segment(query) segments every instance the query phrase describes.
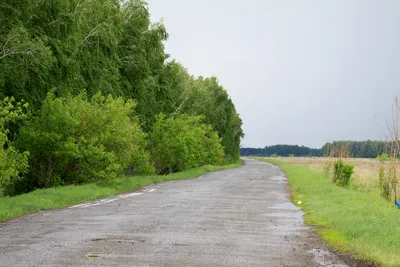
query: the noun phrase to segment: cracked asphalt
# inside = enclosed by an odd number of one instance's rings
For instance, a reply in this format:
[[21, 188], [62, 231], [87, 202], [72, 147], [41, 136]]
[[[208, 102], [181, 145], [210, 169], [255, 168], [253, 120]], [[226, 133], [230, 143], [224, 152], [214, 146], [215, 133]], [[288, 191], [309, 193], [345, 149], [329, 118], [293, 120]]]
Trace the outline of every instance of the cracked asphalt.
[[0, 266], [24, 267], [29, 266], [347, 266], [339, 256], [329, 250], [303, 221], [302, 212], [290, 202], [289, 186], [285, 177], [279, 168], [266, 163], [253, 160], [245, 160], [245, 165], [239, 168], [210, 173], [195, 179], [165, 182], [149, 186], [138, 192], [117, 196], [99, 201], [85, 203], [68, 208], [41, 212], [23, 217], [0, 224]]

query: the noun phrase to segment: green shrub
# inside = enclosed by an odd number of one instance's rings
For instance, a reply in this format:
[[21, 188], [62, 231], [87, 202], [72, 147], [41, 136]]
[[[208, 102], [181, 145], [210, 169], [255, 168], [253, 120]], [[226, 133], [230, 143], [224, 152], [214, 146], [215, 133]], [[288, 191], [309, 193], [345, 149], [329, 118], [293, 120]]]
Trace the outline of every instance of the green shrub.
[[379, 183], [380, 193], [383, 198], [387, 200], [393, 200], [395, 199], [397, 194], [398, 180], [397, 174], [396, 163], [391, 163], [386, 172], [384, 166], [381, 166], [379, 170]]
[[391, 193], [392, 191], [393, 193], [393, 199], [397, 198], [396, 197], [396, 193], [398, 184], [398, 180], [397, 173], [396, 164], [394, 163], [392, 164], [391, 165], [389, 169], [388, 176], [389, 189]]
[[351, 177], [354, 171], [354, 165], [348, 164], [344, 164], [342, 160], [340, 159], [339, 159], [334, 162], [334, 166], [333, 181], [336, 184], [340, 186], [348, 186], [350, 183]]
[[380, 193], [382, 197], [388, 200], [390, 199], [390, 184], [385, 174], [385, 170], [383, 166], [381, 166], [379, 170], [379, 183]]
[[15, 189], [17, 193], [38, 188], [87, 182], [87, 181], [112, 179], [125, 170], [132, 174], [140, 174], [152, 172], [152, 168], [149, 163], [149, 156], [145, 149], [145, 135], [141, 129], [137, 119], [133, 118], [135, 103], [131, 100], [125, 101], [121, 98], [105, 97], [98, 93], [89, 99], [85, 92], [76, 97], [57, 98], [49, 92], [37, 116], [21, 128], [18, 140], [18, 145], [21, 149], [29, 151], [31, 155], [30, 162], [31, 167], [27, 179], [16, 185]]
[[384, 161], [389, 161], [391, 158], [389, 154], [383, 153], [379, 155], [378, 155], [376, 159], [379, 161], [383, 162]]
[[2, 101], [0, 101], [0, 189], [7, 185], [9, 183], [20, 178], [20, 175], [26, 173], [28, 166], [28, 159], [29, 153], [25, 152], [21, 153], [15, 149], [14, 144], [8, 139], [12, 134], [9, 129], [14, 124], [22, 120], [26, 119], [26, 109], [28, 105], [21, 102], [17, 102], [12, 98], [6, 98]]
[[157, 116], [149, 137], [149, 141], [152, 160], [156, 168], [157, 173], [168, 173], [197, 167], [202, 165], [211, 164], [221, 164], [223, 161], [224, 152], [217, 133], [212, 130], [211, 126], [202, 123], [202, 117], [198, 116], [183, 115], [179, 115], [175, 117], [166, 117], [163, 113]]

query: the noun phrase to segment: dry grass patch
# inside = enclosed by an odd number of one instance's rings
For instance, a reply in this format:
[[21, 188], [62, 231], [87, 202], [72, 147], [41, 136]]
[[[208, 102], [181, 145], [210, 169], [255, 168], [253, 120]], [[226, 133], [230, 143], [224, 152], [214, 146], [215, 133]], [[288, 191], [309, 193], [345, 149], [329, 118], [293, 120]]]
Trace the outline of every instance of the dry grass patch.
[[[378, 175], [380, 166], [385, 166], [389, 164], [389, 162], [384, 162], [374, 159], [347, 158], [342, 161], [355, 165], [354, 172], [352, 179], [352, 184], [357, 187], [374, 188], [378, 187], [379, 178]], [[308, 157], [278, 157], [276, 158], [270, 158], [270, 159], [292, 164], [306, 166], [314, 170], [323, 171], [325, 165], [333, 162], [336, 158]], [[397, 169], [400, 170], [400, 163], [397, 163]]]

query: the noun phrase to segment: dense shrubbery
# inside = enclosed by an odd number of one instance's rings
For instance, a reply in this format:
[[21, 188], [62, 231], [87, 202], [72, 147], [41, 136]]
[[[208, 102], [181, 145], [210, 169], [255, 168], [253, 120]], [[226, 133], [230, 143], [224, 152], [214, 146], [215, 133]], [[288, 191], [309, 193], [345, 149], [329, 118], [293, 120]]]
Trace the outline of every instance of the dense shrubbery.
[[22, 126], [18, 140], [18, 148], [22, 151], [29, 151], [31, 157], [30, 162], [30, 170], [23, 183], [17, 183], [18, 191], [30, 190], [35, 188], [46, 187], [85, 182], [90, 180], [111, 179], [125, 170], [131, 173], [147, 173], [152, 171], [149, 161], [149, 156], [145, 149], [145, 135], [141, 129], [137, 119], [132, 119], [134, 105], [134, 101], [125, 101], [121, 98], [105, 97], [98, 93], [89, 99], [85, 92], [76, 97], [55, 98], [53, 94], [49, 93], [42, 106], [37, 116]]
[[28, 105], [20, 102], [16, 102], [13, 98], [7, 98], [3, 101], [0, 101], [0, 189], [12, 181], [19, 178], [21, 174], [25, 173], [28, 168], [28, 159], [29, 153], [27, 152], [20, 153], [15, 149], [14, 144], [9, 138], [12, 135], [9, 129], [11, 127], [20, 121], [26, 119], [26, 115], [25, 111]]
[[156, 169], [158, 173], [168, 173], [196, 167], [207, 164], [222, 163], [224, 154], [222, 145], [220, 144], [220, 140], [217, 133], [209, 126], [202, 123], [202, 118], [198, 116], [181, 115], [167, 118], [164, 114], [157, 116], [157, 120], [153, 126], [150, 136], [150, 151], [155, 164]]
[[[95, 0], [62, 0], [58, 1], [24, 0], [4, 2], [0, 6], [0, 88], [0, 99], [6, 98], [1, 107], [0, 150], [0, 187], [6, 186], [6, 191], [11, 194], [23, 192], [37, 188], [108, 179], [125, 172], [131, 174], [157, 172], [162, 173], [180, 170], [210, 163], [215, 164], [238, 160], [240, 139], [243, 135], [242, 122], [228, 94], [215, 78], [192, 77], [182, 65], [174, 61], [167, 61], [169, 55], [165, 53], [163, 42], [169, 37], [162, 22], [151, 23], [147, 4], [142, 0], [115, 1]], [[23, 111], [27, 107], [7, 98], [14, 97], [18, 101], [24, 99], [30, 104], [32, 117], [27, 118]], [[12, 101], [16, 107], [6, 108]]]

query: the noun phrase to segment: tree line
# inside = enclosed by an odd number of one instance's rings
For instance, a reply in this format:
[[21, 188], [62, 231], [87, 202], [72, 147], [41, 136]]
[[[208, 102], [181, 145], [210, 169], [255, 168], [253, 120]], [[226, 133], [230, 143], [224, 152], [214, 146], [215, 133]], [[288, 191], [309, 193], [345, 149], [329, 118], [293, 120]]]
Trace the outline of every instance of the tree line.
[[325, 144], [322, 148], [318, 149], [295, 145], [279, 145], [267, 146], [263, 148], [248, 148], [244, 147], [240, 149], [241, 156], [270, 156], [274, 155], [286, 157], [290, 156], [303, 157], [319, 157], [323, 156], [340, 157], [370, 158], [375, 158], [383, 154], [388, 154], [391, 146], [390, 142], [366, 140], [368, 141], [336, 141]]
[[321, 156], [321, 149], [315, 149], [303, 146], [293, 145], [275, 145], [271, 146], [267, 146], [263, 148], [247, 148], [245, 147], [240, 149], [241, 156], [259, 156], [263, 157], [268, 156], [281, 156], [285, 157], [292, 156], [298, 157], [317, 156]]
[[107, 180], [122, 174], [133, 174], [168, 173], [207, 164], [221, 164], [239, 159], [240, 140], [243, 136], [242, 122], [228, 93], [219, 83], [217, 78], [194, 77], [177, 61], [169, 59], [163, 44], [169, 35], [161, 22], [151, 23], [148, 5], [142, 0], [119, 1], [115, 0], [22, 0], [0, 2], [0, 108], [0, 187], [10, 194], [25, 192], [44, 187], [73, 184], [97, 180]]

